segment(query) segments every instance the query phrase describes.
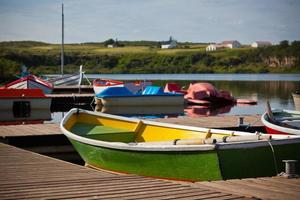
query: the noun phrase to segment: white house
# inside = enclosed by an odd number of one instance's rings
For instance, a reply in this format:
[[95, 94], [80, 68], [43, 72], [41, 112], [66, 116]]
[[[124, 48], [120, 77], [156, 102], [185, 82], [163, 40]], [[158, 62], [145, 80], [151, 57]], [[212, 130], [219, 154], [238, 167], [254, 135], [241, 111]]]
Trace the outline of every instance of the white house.
[[215, 51], [219, 49], [225, 48], [226, 47], [220, 44], [211, 44], [206, 47], [206, 51]]
[[255, 41], [257, 42], [253, 42], [251, 45], [251, 47], [256, 48], [261, 47], [265, 47], [270, 46], [273, 44], [271, 42], [267, 41]]
[[166, 49], [175, 48], [177, 47], [177, 42], [178, 41], [174, 40], [171, 36], [169, 40], [170, 41], [162, 42], [161, 47], [162, 49]]
[[206, 47], [206, 51], [215, 51], [219, 49], [229, 48], [233, 49], [231, 48], [240, 48], [241, 46], [241, 45], [238, 41], [234, 40], [232, 41], [223, 41], [222, 43], [216, 44], [211, 44]]
[[118, 46], [114, 44], [113, 44], [108, 44], [107, 47], [109, 48], [113, 48]]
[[235, 48], [240, 48], [241, 47], [241, 43], [236, 40], [232, 40], [230, 41], [223, 41], [221, 44], [228, 48], [232, 48], [230, 49]]

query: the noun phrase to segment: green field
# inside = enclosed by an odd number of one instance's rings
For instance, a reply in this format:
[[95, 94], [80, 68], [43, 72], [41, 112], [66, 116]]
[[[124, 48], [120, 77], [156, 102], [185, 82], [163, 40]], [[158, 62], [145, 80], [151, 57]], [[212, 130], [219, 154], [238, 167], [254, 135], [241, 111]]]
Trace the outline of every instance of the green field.
[[[156, 47], [142, 46], [128, 46], [122, 47], [108, 48], [102, 45], [80, 44], [65, 44], [64, 49], [65, 53], [77, 53], [87, 55], [108, 55], [106, 54], [112, 55], [117, 54], [115, 55], [126, 54], [147, 54], [151, 53], [164, 54], [173, 54], [190, 52], [194, 53], [195, 52], [205, 52], [205, 46], [197, 45], [192, 45], [187, 48], [165, 49], [161, 49]], [[61, 45], [55, 44], [48, 44], [50, 45], [45, 45], [26, 47], [13, 47], [15, 46], [10, 47], [8, 46], [4, 48], [8, 51], [16, 51], [22, 53], [27, 52], [33, 54], [49, 54], [51, 55], [60, 53]]]
[[[85, 73], [300, 73], [300, 42], [296, 41], [290, 44], [285, 42], [281, 44], [266, 48], [259, 48], [255, 49], [248, 46], [236, 49], [225, 49], [212, 52], [206, 52], [205, 48], [208, 44], [179, 43], [178, 47], [174, 49], [161, 49], [157, 42], [146, 41], [128, 42], [124, 41], [122, 47], [108, 48], [102, 43], [67, 44], [64, 46], [65, 52], [65, 73], [72, 73], [78, 70], [78, 65], [84, 65]], [[27, 41], [19, 42], [0, 42], [0, 80], [4, 80], [13, 78], [22, 65], [26, 65], [32, 73], [37, 74], [58, 73], [58, 68], [60, 65], [60, 52], [61, 46], [58, 44], [49, 44], [41, 42]]]

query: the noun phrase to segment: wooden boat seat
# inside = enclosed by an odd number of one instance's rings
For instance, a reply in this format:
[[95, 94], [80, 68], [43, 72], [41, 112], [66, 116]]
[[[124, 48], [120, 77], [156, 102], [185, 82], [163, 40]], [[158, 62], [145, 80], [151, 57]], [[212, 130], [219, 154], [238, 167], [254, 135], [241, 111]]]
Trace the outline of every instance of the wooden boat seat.
[[103, 141], [116, 142], [123, 142], [125, 143], [134, 142], [136, 137], [135, 132], [128, 130], [110, 127], [108, 126], [104, 126], [91, 124], [81, 123], [77, 123], [71, 128], [71, 132], [72, 132], [80, 136], [82, 136], [88, 138], [95, 139]]

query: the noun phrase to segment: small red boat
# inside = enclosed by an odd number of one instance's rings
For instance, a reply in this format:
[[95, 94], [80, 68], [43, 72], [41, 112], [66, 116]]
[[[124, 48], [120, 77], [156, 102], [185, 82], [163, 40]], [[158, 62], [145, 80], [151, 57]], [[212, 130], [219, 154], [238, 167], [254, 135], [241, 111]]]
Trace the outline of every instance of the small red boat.
[[178, 84], [176, 83], [167, 83], [164, 89], [164, 92], [172, 92], [181, 93], [185, 95], [187, 94], [187, 91], [180, 88]]
[[266, 129], [267, 133], [274, 134], [287, 134], [300, 135], [300, 111], [284, 110], [271, 110], [271, 109], [268, 103], [267, 106], [267, 112], [266, 112], [262, 115], [261, 120], [264, 125]]

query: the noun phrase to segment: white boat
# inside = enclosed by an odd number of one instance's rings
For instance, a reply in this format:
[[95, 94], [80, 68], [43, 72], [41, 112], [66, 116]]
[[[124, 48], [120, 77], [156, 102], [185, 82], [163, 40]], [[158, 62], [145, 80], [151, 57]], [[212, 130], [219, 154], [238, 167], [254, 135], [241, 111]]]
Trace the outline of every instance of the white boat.
[[300, 111], [285, 110], [281, 110], [277, 109], [279, 110], [274, 110], [266, 112], [262, 115], [261, 120], [265, 127], [267, 132], [271, 134], [287, 134], [300, 135]]
[[152, 82], [148, 81], [143, 81], [129, 82], [125, 82], [116, 80], [108, 79], [95, 79], [93, 82], [93, 87], [95, 94], [98, 94], [106, 89], [110, 87], [125, 87], [134, 94], [142, 90], [146, 87], [152, 85]]
[[55, 86], [66, 86], [77, 85], [81, 85], [82, 79], [84, 75], [84, 72], [82, 70], [82, 65], [81, 65], [78, 73], [65, 75], [62, 75], [58, 77], [50, 79], [47, 81], [49, 82]]
[[148, 86], [152, 85], [152, 82], [148, 81], [143, 81], [129, 82], [125, 82], [116, 80], [108, 79], [95, 79], [93, 82], [93, 87], [95, 94], [99, 94], [100, 93], [106, 89], [110, 87], [126, 87], [128, 90], [134, 94], [135, 94], [140, 91], [141, 91]]
[[98, 94], [104, 90], [109, 87], [124, 87], [124, 82], [115, 80], [105, 79], [94, 79], [93, 81], [93, 85], [94, 93], [97, 94]]
[[17, 110], [5, 109], [0, 111], [0, 125], [9, 125], [28, 124], [41, 124], [45, 122], [43, 121], [50, 121], [51, 119], [51, 114], [50, 109], [30, 109], [30, 111], [28, 112], [22, 112], [21, 110]]
[[97, 107], [106, 106], [184, 106], [184, 99], [183, 94], [177, 93], [165, 93], [160, 87], [154, 86], [147, 86], [141, 93], [135, 94], [131, 92], [125, 87], [114, 87], [108, 88], [102, 92], [96, 95], [95, 100]]
[[46, 97], [42, 90], [40, 89], [20, 89], [2, 88], [4, 89], [0, 89], [0, 109], [3, 110], [15, 110], [19, 112], [20, 111], [24, 110], [39, 109], [46, 109], [50, 110], [51, 103], [51, 99], [50, 97]]
[[29, 75], [18, 79], [17, 80], [7, 84], [2, 88], [13, 89], [40, 89], [45, 93], [43, 94], [48, 94], [52, 93], [53, 87], [54, 86], [50, 83], [34, 75]]

